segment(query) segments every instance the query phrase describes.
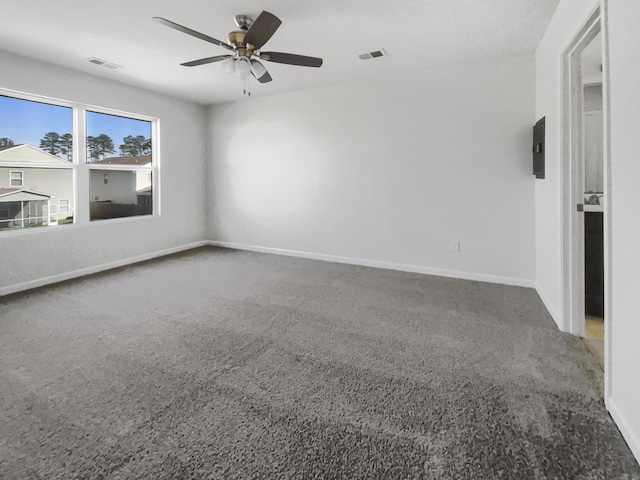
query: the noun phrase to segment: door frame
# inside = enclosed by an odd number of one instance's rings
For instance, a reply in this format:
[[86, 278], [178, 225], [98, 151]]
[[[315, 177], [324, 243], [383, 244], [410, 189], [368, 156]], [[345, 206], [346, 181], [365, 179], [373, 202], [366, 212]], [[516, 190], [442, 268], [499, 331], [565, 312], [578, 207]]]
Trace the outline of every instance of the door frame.
[[577, 204], [583, 204], [584, 148], [583, 136], [584, 132], [584, 102], [581, 67], [581, 53], [600, 32], [602, 41], [603, 137], [603, 190], [605, 202], [603, 216], [604, 256], [605, 363], [604, 374], [605, 381], [604, 398], [607, 405], [611, 389], [611, 241], [611, 196], [610, 117], [609, 71], [607, 16], [608, 0], [602, 0], [575, 35], [562, 55], [563, 92], [562, 119], [562, 183], [562, 308], [563, 330], [575, 335], [584, 336], [585, 327], [584, 282], [584, 212], [577, 212]]

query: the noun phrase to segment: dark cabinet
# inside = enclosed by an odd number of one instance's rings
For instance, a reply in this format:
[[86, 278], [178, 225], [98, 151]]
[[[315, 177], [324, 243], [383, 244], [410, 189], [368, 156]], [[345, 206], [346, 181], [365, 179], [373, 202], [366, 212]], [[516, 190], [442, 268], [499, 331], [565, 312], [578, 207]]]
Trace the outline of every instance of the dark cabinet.
[[585, 314], [593, 316], [604, 317], [604, 255], [603, 232], [603, 212], [585, 212], [584, 216], [585, 220]]

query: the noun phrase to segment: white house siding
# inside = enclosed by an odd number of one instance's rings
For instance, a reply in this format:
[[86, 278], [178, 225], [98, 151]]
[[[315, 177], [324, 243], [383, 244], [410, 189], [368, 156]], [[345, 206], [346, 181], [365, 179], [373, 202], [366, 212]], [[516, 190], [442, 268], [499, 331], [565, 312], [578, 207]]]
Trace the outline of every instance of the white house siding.
[[148, 188], [152, 186], [152, 175], [150, 171], [136, 171], [136, 191], [140, 191]]
[[[136, 186], [137, 182], [136, 176], [136, 172], [131, 171], [109, 170], [91, 170], [90, 193], [90, 197], [92, 202], [106, 202], [128, 204], [137, 204]], [[107, 176], [108, 183], [104, 183], [105, 173]]]
[[[59, 200], [69, 200], [69, 212], [61, 214], [60, 218], [65, 218], [73, 215], [74, 190], [73, 183], [73, 173], [71, 169], [55, 169], [23, 167], [3, 167], [0, 167], [0, 188], [22, 188], [50, 195], [50, 204], [56, 206], [55, 212], [59, 212]], [[23, 171], [23, 186], [19, 187], [10, 185], [10, 171]]]

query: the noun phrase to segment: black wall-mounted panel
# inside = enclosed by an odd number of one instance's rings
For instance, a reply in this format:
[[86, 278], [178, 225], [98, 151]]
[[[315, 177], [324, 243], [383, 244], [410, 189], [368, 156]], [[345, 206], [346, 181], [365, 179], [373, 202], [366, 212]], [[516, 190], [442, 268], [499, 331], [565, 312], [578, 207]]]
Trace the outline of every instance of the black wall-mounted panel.
[[545, 117], [544, 117], [538, 121], [533, 128], [533, 173], [537, 179], [545, 179]]

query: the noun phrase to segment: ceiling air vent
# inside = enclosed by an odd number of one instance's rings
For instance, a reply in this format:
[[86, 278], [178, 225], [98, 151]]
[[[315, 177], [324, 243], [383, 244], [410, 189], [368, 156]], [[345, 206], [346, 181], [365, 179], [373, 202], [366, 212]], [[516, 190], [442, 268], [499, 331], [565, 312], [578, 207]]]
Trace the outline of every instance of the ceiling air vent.
[[361, 54], [357, 56], [362, 60], [367, 60], [373, 58], [377, 58], [381, 57], [386, 56], [388, 55], [386, 51], [384, 49], [380, 49], [380, 50]]
[[95, 57], [91, 57], [93, 58], [88, 59], [89, 62], [106, 68], [113, 69], [124, 68], [121, 66]]

